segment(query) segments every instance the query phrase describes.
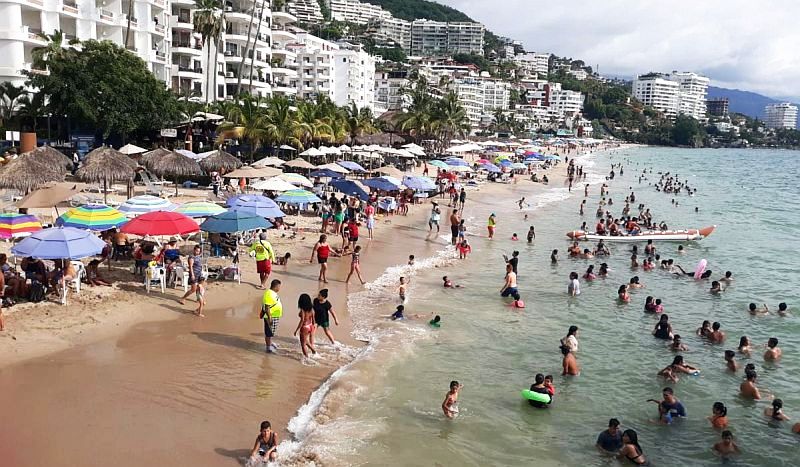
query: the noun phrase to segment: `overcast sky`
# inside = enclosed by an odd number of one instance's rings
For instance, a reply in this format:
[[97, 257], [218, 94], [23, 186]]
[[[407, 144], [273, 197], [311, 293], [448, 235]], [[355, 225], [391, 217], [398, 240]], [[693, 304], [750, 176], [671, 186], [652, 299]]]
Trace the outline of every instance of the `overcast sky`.
[[800, 0], [692, 0], [606, 0], [602, 1], [570, 0], [555, 1], [525, 0], [435, 0], [459, 9], [497, 34], [521, 40], [528, 51], [545, 52], [584, 60], [589, 65], [599, 65], [599, 73], [631, 77], [639, 72], [680, 70], [699, 72], [711, 78], [713, 85], [757, 92], [772, 97], [790, 97], [800, 102], [800, 28], [795, 24], [800, 15]]

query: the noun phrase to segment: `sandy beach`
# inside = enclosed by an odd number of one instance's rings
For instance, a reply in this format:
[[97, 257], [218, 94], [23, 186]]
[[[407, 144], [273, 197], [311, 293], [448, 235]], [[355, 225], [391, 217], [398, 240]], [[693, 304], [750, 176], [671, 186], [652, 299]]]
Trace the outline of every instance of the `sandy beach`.
[[[269, 419], [283, 440], [288, 436], [287, 423], [312, 392], [336, 369], [353, 359], [363, 344], [352, 338], [353, 325], [346, 310], [347, 293], [364, 289], [354, 279], [349, 286], [343, 283], [350, 265], [347, 257], [331, 261], [329, 293], [341, 324], [331, 329], [344, 348], [330, 346], [322, 333], [318, 333], [318, 366], [301, 365], [302, 354], [292, 333], [297, 323], [295, 301], [302, 292], [313, 294], [323, 286], [316, 281], [318, 266], [308, 261], [318, 228], [315, 218], [302, 218], [296, 238], [291, 239], [271, 230], [270, 239], [278, 253], [292, 252], [293, 257], [288, 267], [275, 266], [271, 277], [283, 280], [281, 294], [285, 312], [278, 331], [279, 355], [264, 356], [262, 324], [256, 313], [262, 292], [255, 288], [255, 266], [251, 257], [243, 256], [244, 280], [241, 285], [230, 282], [211, 282], [207, 295], [206, 319], [191, 316], [195, 303], [177, 304], [181, 289], [145, 294], [142, 285], [130, 280], [130, 270], [115, 270], [111, 278], [128, 280], [109, 288], [84, 288], [79, 296], [72, 295], [70, 305], [23, 305], [6, 314], [7, 332], [0, 334], [0, 385], [9, 404], [10, 422], [0, 429], [0, 458], [9, 460], [9, 465], [139, 465], [145, 456], [153, 465], [235, 465], [247, 458], [260, 420]], [[379, 220], [373, 241], [363, 240], [362, 268], [366, 282], [376, 278], [389, 266], [406, 263], [409, 253], [423, 258], [442, 248], [441, 241], [409, 242], [408, 230], [427, 230], [428, 203], [412, 206], [408, 216], [395, 215]], [[469, 197], [508, 196], [512, 188], [535, 194], [548, 189], [521, 176], [515, 184], [485, 183]], [[44, 446], [34, 432], [55, 422], [61, 431]], [[565, 177], [562, 164], [547, 172], [551, 186], [563, 186]]]

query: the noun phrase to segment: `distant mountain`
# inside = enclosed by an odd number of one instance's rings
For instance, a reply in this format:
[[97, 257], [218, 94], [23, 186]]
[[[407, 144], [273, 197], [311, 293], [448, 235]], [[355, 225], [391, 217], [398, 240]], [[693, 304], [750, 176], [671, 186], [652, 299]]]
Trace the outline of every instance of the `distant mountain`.
[[708, 91], [708, 98], [716, 98], [727, 97], [729, 100], [729, 111], [734, 112], [741, 113], [751, 117], [764, 119], [764, 109], [766, 105], [773, 103], [784, 102], [779, 100], [758, 94], [753, 92], [709, 86]]

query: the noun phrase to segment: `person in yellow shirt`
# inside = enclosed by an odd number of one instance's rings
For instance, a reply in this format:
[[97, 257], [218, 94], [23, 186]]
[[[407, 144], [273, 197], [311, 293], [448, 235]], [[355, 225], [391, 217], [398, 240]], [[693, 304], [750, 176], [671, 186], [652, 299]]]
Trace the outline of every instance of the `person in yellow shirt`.
[[280, 291], [281, 281], [276, 279], [271, 282], [270, 288], [264, 292], [259, 318], [264, 320], [264, 329], [266, 349], [266, 353], [274, 353], [277, 348], [272, 342], [272, 338], [275, 336], [280, 318], [282, 317], [282, 304], [278, 292]]
[[492, 239], [494, 235], [496, 226], [496, 217], [494, 213], [492, 213], [489, 217], [487, 222], [488, 238]]
[[259, 239], [250, 246], [250, 254], [255, 256], [257, 266], [257, 270], [260, 280], [260, 286], [257, 287], [261, 289], [266, 289], [266, 283], [271, 272], [271, 268], [272, 264], [275, 260], [275, 255], [274, 250], [270, 242], [268, 241], [266, 232], [259, 233]]

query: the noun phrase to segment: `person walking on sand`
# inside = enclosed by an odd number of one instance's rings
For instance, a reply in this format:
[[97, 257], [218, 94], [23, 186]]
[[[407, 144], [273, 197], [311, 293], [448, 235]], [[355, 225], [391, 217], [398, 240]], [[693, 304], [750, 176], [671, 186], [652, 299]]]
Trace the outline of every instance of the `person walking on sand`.
[[454, 380], [450, 384], [449, 389], [442, 404], [442, 409], [445, 416], [449, 419], [453, 419], [459, 414], [458, 403], [459, 390], [464, 387], [459, 382]]
[[188, 282], [190, 286], [189, 290], [185, 293], [179, 301], [182, 306], [185, 302], [185, 301], [191, 294], [197, 294], [197, 286], [200, 278], [203, 274], [202, 250], [200, 245], [196, 245], [193, 249], [193, 255], [188, 258], [188, 273], [189, 275]]
[[366, 217], [366, 225], [368, 232], [368, 237], [370, 240], [373, 239], [373, 231], [375, 224], [375, 210], [374, 203], [368, 203], [364, 210], [364, 214]]
[[496, 217], [495, 213], [491, 213], [489, 217], [487, 222], [488, 238], [492, 239], [494, 235], [496, 227]]
[[262, 300], [262, 305], [259, 318], [264, 320], [264, 329], [266, 349], [266, 353], [274, 353], [277, 348], [272, 342], [272, 338], [275, 336], [280, 319], [282, 316], [282, 304], [278, 293], [281, 287], [281, 281], [275, 278], [271, 283], [269, 289], [264, 292]]
[[318, 281], [328, 282], [326, 274], [327, 270], [327, 262], [331, 252], [330, 246], [327, 242], [327, 235], [323, 234], [319, 239], [312, 249], [311, 258], [309, 262], [313, 263], [315, 253], [320, 266], [320, 270], [318, 278]]
[[317, 328], [321, 327], [333, 346], [337, 344], [330, 330], [330, 316], [332, 316], [335, 325], [339, 325], [338, 319], [328, 298], [329, 293], [328, 289], [322, 289], [318, 292], [318, 296], [313, 300], [312, 305], [314, 312], [314, 318]]
[[256, 287], [262, 290], [266, 288], [267, 281], [271, 272], [272, 264], [275, 260], [275, 255], [274, 250], [271, 244], [268, 240], [267, 232], [263, 232], [259, 234], [259, 239], [254, 242], [250, 247], [249, 251], [251, 255], [255, 257], [258, 275], [260, 280], [260, 285]]
[[466, 192], [464, 188], [461, 188], [458, 199], [461, 212], [463, 212], [464, 207], [467, 195], [466, 196]]
[[198, 307], [195, 314], [199, 317], [205, 317], [203, 310], [205, 306], [205, 290], [206, 292], [205, 283], [205, 278], [201, 275], [198, 279], [196, 286], [196, 298], [198, 303]]
[[317, 355], [313, 343], [313, 336], [316, 324], [312, 301], [309, 295], [304, 293], [300, 295], [298, 300], [299, 316], [299, 322], [293, 334], [295, 337], [300, 332], [299, 338], [302, 352], [306, 359], [309, 357], [307, 349], [311, 351], [313, 355]]
[[360, 258], [361, 246], [356, 246], [351, 256], [351, 264], [349, 273], [346, 279], [345, 283], [348, 284], [351, 277], [355, 273], [362, 285], [366, 284], [361, 275], [360, 262]]
[[441, 210], [440, 210], [437, 202], [433, 201], [430, 215], [428, 224], [429, 226], [429, 233], [431, 232], [434, 225], [435, 225], [437, 229], [437, 234], [440, 230], [439, 224], [441, 216]]

